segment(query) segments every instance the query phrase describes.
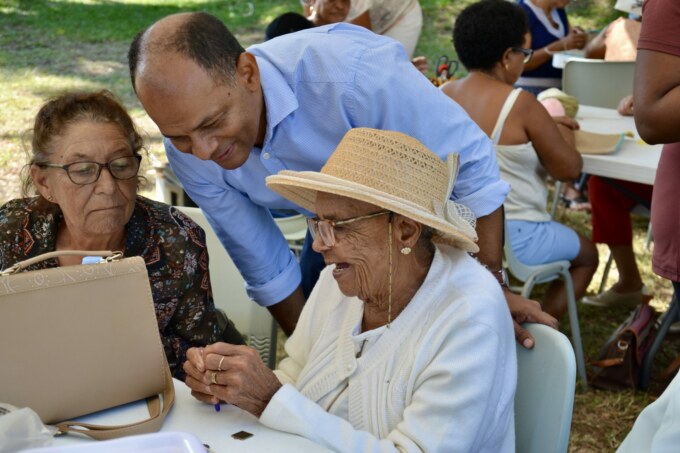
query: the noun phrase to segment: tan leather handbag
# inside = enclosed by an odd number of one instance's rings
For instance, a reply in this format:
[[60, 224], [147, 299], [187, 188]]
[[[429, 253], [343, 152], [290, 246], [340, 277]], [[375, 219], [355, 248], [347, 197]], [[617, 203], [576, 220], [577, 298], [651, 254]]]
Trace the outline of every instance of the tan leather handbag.
[[[99, 440], [134, 434], [158, 431], [174, 401], [174, 387], [160, 337], [145, 263], [141, 257], [122, 258], [122, 253], [106, 251], [51, 252], [18, 263], [0, 274], [0, 401], [19, 407], [30, 407], [38, 413], [44, 423], [57, 425], [61, 432], [78, 432]], [[146, 398], [151, 418], [140, 422], [118, 426], [100, 426], [64, 421], [69, 419]], [[101, 263], [20, 272], [34, 263], [64, 255], [102, 256]]]

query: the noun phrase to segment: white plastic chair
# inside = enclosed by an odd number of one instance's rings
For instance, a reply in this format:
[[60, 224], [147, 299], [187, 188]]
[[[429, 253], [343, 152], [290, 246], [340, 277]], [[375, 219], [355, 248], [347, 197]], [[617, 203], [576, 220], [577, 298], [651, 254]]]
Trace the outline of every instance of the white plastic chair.
[[575, 96], [580, 104], [609, 108], [616, 108], [623, 97], [632, 94], [635, 62], [631, 61], [607, 61], [595, 59], [575, 58], [566, 61], [562, 75], [562, 90], [569, 95]]
[[576, 369], [574, 352], [568, 339], [558, 331], [540, 324], [527, 324], [526, 327], [536, 340], [535, 348], [528, 350], [517, 344], [518, 377], [517, 388], [514, 402], [515, 418], [516, 451], [523, 453], [566, 453], [570, 432], [574, 398]]
[[537, 284], [547, 283], [560, 278], [564, 280], [568, 302], [568, 312], [572, 335], [573, 347], [583, 390], [587, 390], [587, 380], [583, 349], [581, 340], [577, 309], [572, 280], [569, 272], [570, 262], [565, 260], [539, 265], [527, 265], [520, 262], [515, 256], [510, 243], [509, 233], [506, 225], [505, 232], [504, 257], [507, 268], [514, 277], [524, 283], [521, 289], [521, 295], [526, 298], [530, 297], [533, 287]]
[[301, 214], [285, 217], [280, 217], [274, 218], [275, 222], [285, 237], [289, 244], [289, 247], [298, 257], [301, 251], [308, 228], [306, 217]]
[[277, 324], [267, 309], [258, 305], [249, 298], [245, 290], [245, 284], [243, 279], [235, 265], [217, 237], [204, 214], [199, 208], [180, 206], [175, 207], [188, 216], [204, 229], [209, 256], [209, 269], [215, 306], [223, 310], [241, 333], [247, 335], [247, 343], [258, 350], [263, 360], [270, 368], [274, 368], [276, 356]]

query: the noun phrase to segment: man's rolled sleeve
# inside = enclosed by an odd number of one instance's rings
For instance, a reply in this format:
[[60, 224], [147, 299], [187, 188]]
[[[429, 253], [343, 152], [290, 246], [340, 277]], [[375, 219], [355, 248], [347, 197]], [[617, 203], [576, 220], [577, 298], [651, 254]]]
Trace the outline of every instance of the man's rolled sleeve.
[[[288, 297], [300, 283], [301, 277], [299, 266], [286, 241], [267, 209], [254, 203], [244, 194], [232, 187], [224, 180], [223, 170], [211, 161], [201, 161], [193, 156], [180, 153], [166, 138], [165, 143], [168, 160], [187, 193], [203, 210], [215, 233], [245, 280], [247, 294], [260, 305], [265, 307], [273, 305]], [[210, 275], [212, 279], [220, 278], [220, 275]]]
[[301, 282], [301, 274], [300, 267], [292, 252], [289, 251], [290, 260], [288, 264], [277, 276], [261, 285], [254, 285], [246, 284], [246, 289], [249, 297], [257, 302], [260, 306], [267, 307], [276, 304], [292, 293]]

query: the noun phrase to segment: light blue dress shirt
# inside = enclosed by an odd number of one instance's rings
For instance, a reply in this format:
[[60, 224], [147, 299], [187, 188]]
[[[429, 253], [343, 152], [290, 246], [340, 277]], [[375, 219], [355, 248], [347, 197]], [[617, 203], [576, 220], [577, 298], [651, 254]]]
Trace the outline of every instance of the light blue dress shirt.
[[164, 142], [170, 164], [189, 195], [202, 209], [244, 278], [249, 296], [263, 306], [273, 305], [291, 294], [300, 283], [301, 278], [299, 266], [267, 209], [294, 209], [310, 215], [266, 187], [265, 178], [282, 170], [319, 171], [347, 131], [355, 126], [400, 131], [416, 138], [443, 158], [450, 152], [460, 152], [461, 167], [452, 198], [468, 206], [478, 217], [489, 214], [501, 206], [509, 190], [509, 185], [501, 181], [492, 143], [460, 107], [440, 91], [411, 64], [401, 44], [389, 38], [377, 35], [363, 28], [347, 24], [334, 24], [283, 36], [248, 48], [257, 60], [266, 107], [266, 132], [262, 148], [254, 148], [245, 164], [236, 170], [226, 170], [211, 161], [202, 161], [191, 155], [179, 152], [167, 138]]

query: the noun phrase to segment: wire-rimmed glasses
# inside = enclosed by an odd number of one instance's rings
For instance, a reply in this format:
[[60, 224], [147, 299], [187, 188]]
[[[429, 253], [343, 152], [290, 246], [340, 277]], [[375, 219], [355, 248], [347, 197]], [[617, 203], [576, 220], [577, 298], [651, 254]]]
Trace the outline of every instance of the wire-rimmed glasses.
[[380, 212], [337, 221], [325, 219], [320, 219], [317, 217], [311, 218], [307, 218], [307, 223], [312, 239], [316, 239], [317, 232], [319, 234], [322, 240], [327, 247], [333, 247], [335, 244], [335, 237], [334, 228], [337, 226], [372, 218], [383, 215], [391, 214], [391, 211], [382, 211]]

